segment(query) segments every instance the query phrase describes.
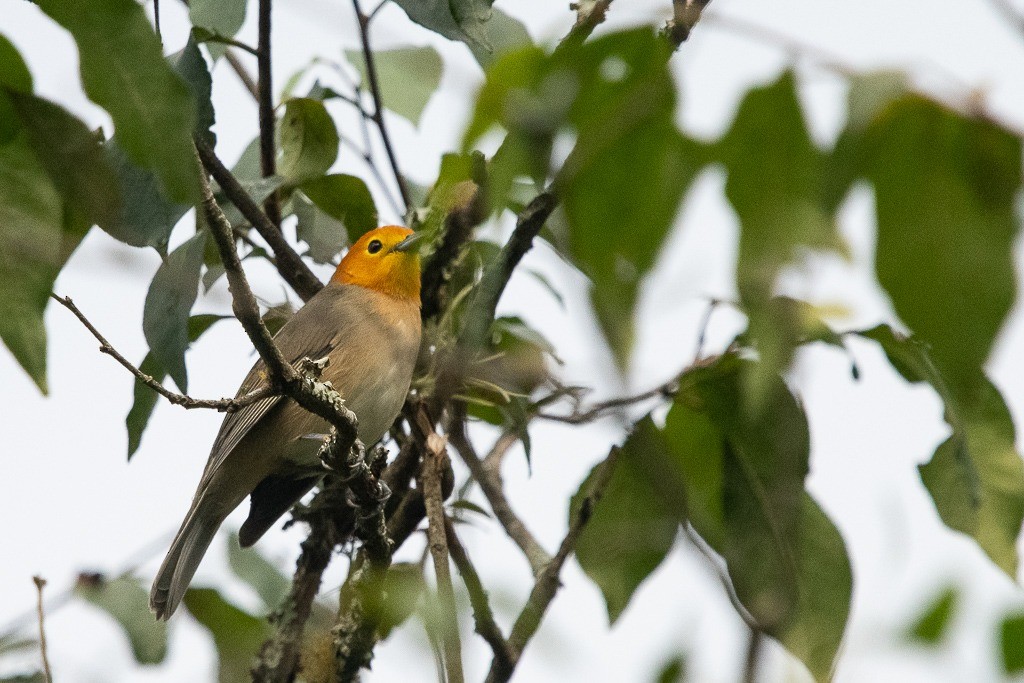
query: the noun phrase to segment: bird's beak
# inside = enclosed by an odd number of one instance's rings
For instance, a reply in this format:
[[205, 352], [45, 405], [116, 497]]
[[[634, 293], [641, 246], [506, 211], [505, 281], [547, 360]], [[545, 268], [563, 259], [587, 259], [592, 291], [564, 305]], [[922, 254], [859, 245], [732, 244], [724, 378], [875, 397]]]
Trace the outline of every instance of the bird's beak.
[[405, 252], [414, 248], [421, 240], [423, 236], [423, 232], [416, 232], [406, 238], [392, 248], [392, 251]]

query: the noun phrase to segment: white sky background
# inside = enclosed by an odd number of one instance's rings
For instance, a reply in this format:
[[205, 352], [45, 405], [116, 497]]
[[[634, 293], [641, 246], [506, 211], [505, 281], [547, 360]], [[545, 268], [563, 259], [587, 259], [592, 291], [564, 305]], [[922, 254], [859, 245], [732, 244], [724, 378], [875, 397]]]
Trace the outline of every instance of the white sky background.
[[[1024, 595], [970, 541], [943, 527], [915, 472], [945, 436], [940, 405], [928, 390], [906, 386], [871, 345], [852, 342], [863, 380], [852, 382], [847, 358], [832, 349], [803, 352], [791, 378], [808, 409], [812, 433], [811, 490], [843, 532], [856, 575], [853, 610], [838, 681], [999, 681], [995, 624], [1007, 610], [1024, 608]], [[132, 379], [97, 349], [95, 342], [68, 312], [53, 304], [48, 311], [50, 398], [42, 397], [6, 350], [0, 351], [0, 433], [4, 447], [0, 484], [0, 625], [32, 608], [36, 595], [30, 576], [41, 573], [56, 594], [81, 570], [117, 571], [142, 548], [176, 528], [186, 510], [221, 416], [159, 404], [134, 461], [126, 466], [124, 418], [131, 404]], [[694, 135], [717, 136], [728, 126], [743, 91], [771, 79], [792, 59], [777, 43], [738, 33], [710, 17], [733, 17], [778, 31], [858, 69], [901, 67], [920, 74], [922, 89], [947, 97], [977, 89], [989, 110], [1021, 131], [1024, 124], [1024, 44], [985, 0], [835, 1], [718, 0], [672, 63], [683, 89], [680, 122]], [[566, 297], [565, 311], [529, 276], [514, 276], [500, 311], [523, 315], [555, 343], [566, 365], [559, 370], [565, 381], [596, 384], [595, 399], [659, 384], [690, 361], [707, 296], [731, 298], [737, 224], [721, 193], [722, 177], [708, 172], [697, 183], [642, 297], [639, 339], [628, 388], [604, 371], [611, 363], [586, 306], [586, 282], [540, 245], [527, 256], [526, 266], [545, 272]], [[645, 681], [676, 653], [687, 653], [693, 681], [736, 681], [745, 649], [745, 632], [704, 559], [681, 541], [613, 629], [608, 629], [603, 599], [573, 561], [563, 571], [564, 585], [518, 671], [519, 681]], [[76, 602], [47, 618], [50, 659], [60, 683], [215, 680], [215, 652], [205, 633], [184, 611], [172, 620], [170, 656], [162, 667], [137, 667], [117, 625], [95, 609]], [[119, 350], [138, 362], [146, 352], [140, 319], [146, 289], [159, 260], [154, 252], [122, 246], [97, 229], [90, 234], [56, 284], [57, 293], [70, 295]], [[588, 470], [622, 434], [613, 420], [588, 429], [537, 424], [531, 477], [519, 450], [507, 458], [506, 475], [514, 505], [547, 548], [554, 549], [565, 529], [567, 500]], [[373, 23], [376, 46], [435, 44], [445, 59], [445, 81], [427, 108], [419, 132], [398, 116], [389, 118], [400, 162], [411, 178], [428, 183], [435, 175], [440, 153], [457, 148], [468, 105], [483, 76], [465, 47], [428, 34], [392, 5]], [[892, 319], [891, 309], [871, 275], [874, 238], [869, 193], [861, 190], [847, 203], [842, 226], [855, 254], [851, 265], [820, 259], [784, 283], [788, 292], [822, 303], [840, 303], [852, 310], [842, 329]], [[73, 40], [26, 1], [0, 0], [0, 27], [29, 62], [38, 93], [61, 103], [95, 125], [110, 124], [80, 91]], [[314, 55], [334, 57], [357, 44], [349, 2], [291, 0], [275, 11], [274, 74], [276, 88]], [[494, 521], [484, 521], [462, 533], [506, 631], [531, 586], [528, 566]], [[250, 345], [237, 323], [215, 325], [188, 357], [193, 396], [229, 396], [251, 364]], [[214, 74], [221, 157], [233, 161], [256, 132], [256, 108], [223, 62]], [[829, 72], [798, 59], [803, 102], [817, 140], [828, 145], [842, 124], [845, 86]], [[949, 582], [965, 589], [950, 642], [934, 652], [905, 645], [902, 631], [923, 604]], [[380, 646], [369, 681], [434, 680], [433, 666], [420, 627], [413, 625]], [[1019, 426], [1024, 424], [1024, 321], [1017, 306], [989, 368]], [[573, 18], [564, 1], [498, 1], [498, 6], [525, 21], [536, 40], [550, 43], [565, 34]], [[257, 605], [251, 591], [229, 576], [222, 542], [215, 542], [194, 583], [219, 586], [241, 606]], [[670, 0], [616, 0], [603, 30], [667, 19]], [[303, 532], [274, 530], [259, 543], [259, 550], [290, 568]], [[187, 18], [180, 5], [164, 0], [162, 18], [166, 49], [178, 50], [187, 36]], [[480, 679], [490, 661], [467, 616], [463, 623], [468, 681]], [[773, 645], [762, 672], [769, 681], [804, 680], [801, 668]], [[711, 324], [709, 349], [726, 342], [737, 329], [736, 315], [722, 311]], [[254, 271], [257, 291], [276, 304], [282, 287], [269, 268]], [[195, 311], [225, 312], [230, 306], [223, 283]], [[366, 176], [364, 167], [344, 147], [336, 168]], [[345, 563], [339, 559], [329, 573], [324, 590], [340, 585]], [[339, 128], [359, 139], [353, 119], [337, 107]], [[240, 36], [255, 43], [255, 9]], [[141, 574], [151, 576], [160, 557], [152, 553]], [[189, 233], [187, 218], [172, 244]]]

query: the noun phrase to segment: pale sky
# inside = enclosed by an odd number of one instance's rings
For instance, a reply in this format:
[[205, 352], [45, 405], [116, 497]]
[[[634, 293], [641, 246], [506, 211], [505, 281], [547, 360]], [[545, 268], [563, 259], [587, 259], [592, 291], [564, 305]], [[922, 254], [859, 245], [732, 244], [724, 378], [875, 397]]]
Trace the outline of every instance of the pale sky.
[[[939, 403], [928, 389], [906, 386], [871, 345], [853, 341], [863, 379], [854, 383], [844, 355], [817, 347], [802, 353], [789, 379], [807, 407], [812, 433], [811, 491], [836, 523], [847, 543], [855, 575], [853, 607], [837, 681], [998, 681], [996, 623], [1006, 611], [1024, 608], [1024, 595], [969, 540], [943, 527], [915, 471], [946, 435]], [[48, 311], [50, 397], [42, 397], [6, 350], [0, 350], [0, 430], [5, 444], [0, 489], [4, 525], [0, 571], [0, 626], [33, 607], [32, 574], [46, 576], [55, 595], [81, 570], [118, 571], [141, 549], [176, 528], [187, 507], [221, 417], [160, 403], [133, 463], [126, 465], [124, 419], [131, 402], [132, 377], [108, 358], [68, 312], [53, 304]], [[864, 0], [855, 4], [826, 0], [717, 0], [672, 64], [682, 88], [679, 122], [692, 134], [712, 138], [728, 127], [743, 91], [774, 78], [794, 57], [765, 31], [757, 38], [726, 18], [770, 29], [854, 69], [909, 68], [923, 91], [954, 100], [977, 92], [991, 113], [1024, 131], [1024, 38], [1004, 25], [989, 0]], [[565, 310], [530, 277], [515, 276], [499, 310], [522, 315], [553, 341], [566, 364], [556, 370], [565, 381], [595, 384], [596, 399], [659, 384], [689, 362], [707, 297], [732, 298], [737, 221], [722, 197], [722, 175], [708, 171], [693, 188], [655, 271], [643, 290], [639, 338], [628, 388], [605, 370], [611, 363], [586, 306], [586, 283], [543, 245], [531, 251], [523, 266], [544, 272], [565, 296]], [[574, 562], [567, 564], [560, 593], [518, 670], [517, 681], [647, 681], [670, 656], [686, 653], [693, 681], [734, 681], [741, 667], [747, 634], [704, 559], [681, 540], [664, 565], [639, 589], [625, 615], [609, 630], [601, 594]], [[119, 627], [92, 607], [74, 602], [47, 619], [50, 658], [60, 683], [215, 680], [214, 650], [204, 631], [185, 612], [172, 619], [170, 655], [162, 667], [137, 667]], [[585, 430], [542, 423], [535, 426], [532, 477], [518, 451], [508, 458], [505, 473], [513, 504], [546, 548], [553, 551], [565, 530], [567, 501], [591, 466], [623, 435], [611, 420]], [[96, 228], [57, 281], [119, 350], [138, 362], [146, 352], [140, 321], [146, 289], [160, 259], [153, 252], [122, 246]], [[417, 129], [398, 117], [389, 118], [400, 161], [411, 177], [426, 184], [434, 177], [440, 154], [458, 147], [470, 97], [483, 78], [467, 50], [416, 27], [392, 5], [373, 24], [377, 46], [434, 44], [445, 59], [445, 77]], [[873, 281], [871, 256], [874, 242], [870, 192], [862, 188], [852, 195], [842, 214], [842, 230], [854, 249], [852, 264], [821, 258], [785, 280], [784, 291], [816, 302], [843, 304], [851, 314], [834, 325], [846, 329], [893, 319], [887, 299]], [[74, 43], [29, 2], [0, 0], [1, 31], [15, 43], [32, 68], [37, 92], [66, 106], [93, 125], [110, 124], [80, 91]], [[275, 82], [279, 85], [314, 55], [334, 57], [357, 44], [349, 2], [291, 0], [275, 12]], [[531, 586], [528, 566], [494, 521], [484, 521], [462, 533], [506, 632]], [[189, 355], [190, 392], [203, 398], [231, 395], [252, 361], [242, 329], [229, 320], [214, 327]], [[804, 59], [797, 59], [802, 100], [817, 141], [828, 145], [844, 122], [844, 80]], [[256, 132], [256, 109], [224, 63], [214, 73], [219, 153], [232, 161]], [[369, 682], [435, 679], [422, 628], [412, 624], [378, 648]], [[906, 646], [903, 629], [939, 590], [951, 582], [966, 591], [950, 640], [935, 651]], [[1024, 421], [1024, 321], [1017, 306], [988, 368], [1019, 425]], [[498, 0], [497, 6], [525, 21], [535, 40], [549, 44], [564, 34], [573, 19], [564, 2]], [[241, 606], [256, 606], [255, 596], [228, 572], [222, 542], [215, 542], [194, 583], [217, 586]], [[617, 0], [602, 31], [668, 18], [670, 0]], [[489, 662], [487, 646], [474, 636], [467, 610], [462, 621], [468, 681], [481, 679]], [[303, 532], [270, 531], [256, 548], [290, 568]], [[807, 680], [800, 666], [774, 645], [762, 670], [766, 681]], [[183, 8], [164, 1], [162, 21], [167, 51], [179, 50], [188, 32]], [[738, 330], [738, 317], [724, 310], [711, 323], [709, 349], [725, 343]], [[252, 273], [258, 292], [275, 304], [282, 297], [280, 283], [268, 268]], [[196, 305], [197, 312], [228, 310], [224, 284]], [[325, 592], [340, 585], [346, 564], [339, 558], [325, 579]], [[359, 160], [343, 152], [336, 168], [365, 175]], [[339, 107], [339, 128], [356, 133], [353, 119]], [[256, 41], [253, 10], [240, 38]], [[418, 557], [423, 541], [413, 541], [400, 557]], [[149, 579], [163, 547], [140, 570]], [[188, 234], [187, 218], [171, 244]]]

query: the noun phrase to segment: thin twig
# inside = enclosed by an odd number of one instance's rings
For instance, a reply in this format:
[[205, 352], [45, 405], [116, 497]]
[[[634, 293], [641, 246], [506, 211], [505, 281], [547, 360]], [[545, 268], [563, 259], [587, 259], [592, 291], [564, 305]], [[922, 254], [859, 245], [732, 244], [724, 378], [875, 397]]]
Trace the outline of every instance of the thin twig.
[[115, 349], [73, 302], [69, 297], [61, 297], [51, 293], [52, 298], [73, 313], [100, 343], [100, 352], [110, 356], [135, 376], [141, 382], [165, 398], [171, 403], [187, 409], [211, 409], [223, 412], [232, 412], [275, 394], [273, 388], [265, 385], [243, 396], [229, 399], [198, 399], [169, 390], [154, 378], [144, 373]]
[[161, 47], [163, 45], [161, 26], [160, 0], [153, 0], [154, 6], [154, 16], [155, 32]]
[[217, 34], [213, 34], [213, 35], [205, 39], [204, 42], [211, 42], [220, 43], [229, 46], [235, 47], [254, 56], [259, 57], [259, 49], [248, 44], [230, 37], [224, 36]]
[[[263, 177], [273, 176], [276, 172], [276, 157], [275, 134], [276, 119], [273, 104], [271, 57], [271, 20], [272, 0], [258, 0], [258, 41], [256, 50], [258, 74], [257, 87], [261, 169]], [[278, 201], [278, 195], [276, 191], [268, 196], [264, 203], [265, 212], [271, 223], [279, 229], [281, 222], [280, 207]]]
[[246, 89], [251, 95], [255, 101], [259, 101], [259, 90], [256, 82], [233, 50], [227, 49], [224, 56], [235, 73]]
[[494, 659], [502, 663], [502, 666], [511, 666], [512, 656], [508, 644], [495, 620], [489, 602], [487, 593], [478, 574], [458, 536], [451, 520], [445, 517], [445, 527], [449, 552], [462, 577], [468, 592], [474, 618], [475, 630], [490, 646], [494, 655]]
[[989, 0], [995, 9], [1024, 37], [1024, 11], [1015, 8], [1009, 0]]
[[46, 580], [39, 576], [34, 576], [33, 581], [37, 589], [37, 603], [38, 625], [40, 644], [40, 650], [44, 675], [46, 683], [52, 683], [52, 675], [47, 652], [47, 643], [45, 634], [44, 623], [43, 590], [46, 584]]
[[550, 562], [538, 576], [527, 602], [515, 622], [508, 640], [510, 660], [507, 664], [493, 659], [486, 681], [490, 683], [502, 683], [510, 679], [520, 659], [525, 648], [536, 633], [547, 609], [554, 598], [560, 585], [559, 576], [564, 563], [573, 552], [577, 542], [609, 482], [618, 457], [619, 449], [614, 447], [605, 460], [599, 465], [590, 489], [582, 501], [557, 552]]
[[542, 419], [576, 425], [591, 422], [621, 408], [655, 398], [671, 398], [675, 393], [679, 381], [678, 376], [671, 380], [649, 390], [630, 396], [616, 398], [596, 403], [585, 410], [578, 410], [566, 415], [562, 415], [547, 413], [537, 413], [537, 417]]
[[421, 473], [428, 524], [428, 545], [433, 562], [437, 586], [445, 666], [448, 683], [462, 683], [464, 679], [461, 655], [461, 646], [454, 592], [450, 570], [441, 479], [447, 457], [444, 438], [432, 432], [427, 439], [427, 451], [422, 466]]
[[703, 12], [711, 0], [673, 0], [673, 18], [666, 23], [665, 33], [674, 46], [678, 47], [687, 40], [692, 30], [700, 20]]
[[359, 29], [364, 60], [371, 93], [374, 103], [373, 119], [377, 125], [385, 150], [399, 189], [406, 211], [412, 206], [404, 178], [399, 169], [397, 160], [383, 116], [383, 100], [381, 94], [373, 51], [371, 47], [369, 34], [370, 18], [362, 12], [359, 0], [352, 0]]
[[742, 683], [756, 683], [758, 666], [764, 642], [764, 635], [760, 628], [752, 628], [750, 632], [747, 651], [745, 661]]
[[500, 478], [494, 473], [486, 469], [466, 435], [463, 413], [457, 413], [449, 428], [449, 437], [453, 446], [467, 466], [483, 492], [495, 516], [507, 534], [523, 552], [530, 566], [534, 576], [538, 576], [551, 561], [551, 557], [535, 538], [512, 508], [504, 492]]
[[492, 447], [489, 453], [482, 460], [484, 471], [493, 477], [497, 477], [500, 482], [501, 478], [501, 468], [505, 457], [510, 450], [519, 440], [518, 434], [514, 431], [507, 431], [501, 435]]
[[307, 301], [324, 287], [321, 282], [287, 241], [280, 230], [267, 216], [254, 201], [231, 172], [216, 155], [214, 150], [200, 140], [196, 140], [196, 146], [203, 165], [220, 186], [224, 193], [252, 225], [273, 251], [275, 257], [277, 270], [282, 277], [303, 300]]

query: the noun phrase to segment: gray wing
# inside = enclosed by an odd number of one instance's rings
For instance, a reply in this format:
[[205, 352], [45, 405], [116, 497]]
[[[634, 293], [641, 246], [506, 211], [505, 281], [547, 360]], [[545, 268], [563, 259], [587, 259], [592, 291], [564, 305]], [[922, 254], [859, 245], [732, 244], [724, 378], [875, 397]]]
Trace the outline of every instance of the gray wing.
[[[294, 363], [305, 357], [316, 360], [328, 355], [339, 342], [342, 325], [333, 324], [338, 315], [336, 307], [351, 295], [352, 286], [340, 285], [328, 285], [291, 317], [274, 338], [276, 344], [288, 361]], [[211, 453], [200, 484], [200, 490], [225, 459], [253, 427], [281, 401], [282, 397], [278, 396], [260, 400], [233, 413], [227, 414], [211, 449]], [[253, 366], [239, 388], [236, 398], [246, 395], [267, 384], [265, 363], [260, 359]]]

